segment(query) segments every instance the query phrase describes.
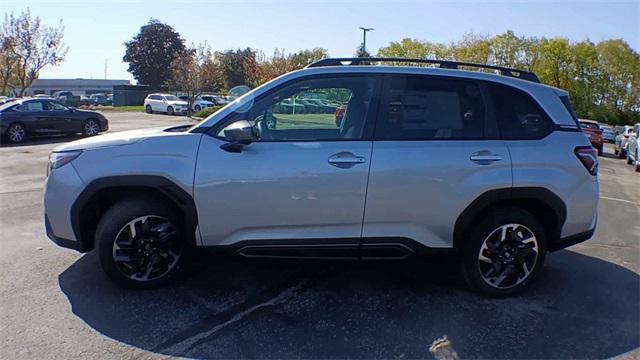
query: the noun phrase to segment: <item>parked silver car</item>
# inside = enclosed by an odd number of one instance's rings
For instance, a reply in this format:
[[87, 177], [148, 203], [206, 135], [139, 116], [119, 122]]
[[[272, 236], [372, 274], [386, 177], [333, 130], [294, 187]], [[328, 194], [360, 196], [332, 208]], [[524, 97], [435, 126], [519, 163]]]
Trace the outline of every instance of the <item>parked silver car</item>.
[[[208, 247], [227, 250], [246, 257], [398, 259], [446, 250], [459, 252], [465, 277], [473, 289], [490, 296], [507, 296], [525, 288], [540, 272], [547, 253], [590, 239], [595, 229], [598, 198], [597, 153], [581, 131], [565, 91], [540, 84], [533, 73], [490, 67], [504, 75], [451, 69], [453, 63], [446, 62], [446, 68], [370, 66], [358, 64], [364, 59], [324, 59], [302, 70], [289, 73], [251, 91], [194, 126], [129, 131], [80, 140], [56, 148], [51, 155], [44, 197], [46, 233], [56, 244], [83, 252], [96, 249], [103, 269], [117, 284], [138, 289], [164, 285], [184, 266], [193, 247]], [[337, 103], [348, 100], [343, 122], [336, 125], [334, 114], [280, 113], [281, 104], [308, 92], [321, 93], [322, 97]], [[273, 117], [278, 118], [275, 127], [265, 125]], [[411, 63], [427, 61], [410, 59]]]
[[614, 144], [614, 154], [618, 156], [619, 158], [623, 159], [627, 157], [628, 139], [629, 141], [630, 134], [633, 130], [633, 126], [627, 125], [618, 128], [617, 133]]

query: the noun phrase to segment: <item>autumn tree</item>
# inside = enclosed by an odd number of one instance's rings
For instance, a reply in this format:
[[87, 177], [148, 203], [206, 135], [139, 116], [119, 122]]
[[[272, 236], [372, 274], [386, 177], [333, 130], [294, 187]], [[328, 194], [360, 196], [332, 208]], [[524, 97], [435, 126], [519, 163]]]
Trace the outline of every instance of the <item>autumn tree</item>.
[[0, 33], [0, 45], [1, 49], [0, 60], [0, 90], [3, 94], [13, 91], [19, 96], [23, 96], [26, 90], [38, 77], [41, 70], [47, 66], [55, 66], [63, 61], [68, 49], [63, 42], [63, 34], [64, 30], [61, 20], [57, 27], [49, 27], [42, 24], [39, 17], [32, 18], [29, 8], [16, 17], [13, 13], [5, 16]]
[[139, 83], [156, 87], [160, 87], [169, 84], [172, 78], [171, 69], [171, 64], [175, 58], [184, 55], [186, 49], [184, 41], [180, 35], [174, 28], [155, 19], [151, 19], [146, 25], [142, 26], [139, 33], [131, 40], [125, 43], [126, 51], [122, 61], [129, 63], [128, 70]]
[[175, 90], [185, 93], [187, 97], [188, 107], [188, 115], [191, 114], [192, 105], [196, 98], [204, 92], [212, 92], [217, 90], [220, 84], [219, 81], [220, 74], [214, 63], [213, 55], [208, 45], [205, 43], [191, 48], [180, 54], [173, 60], [170, 67], [172, 76], [170, 85]]
[[257, 53], [249, 47], [243, 50], [230, 50], [223, 52], [216, 52], [215, 57], [216, 61], [220, 67], [222, 78], [222, 82], [227, 90], [239, 85], [245, 85], [251, 87], [255, 87], [260, 83], [261, 75], [261, 68], [257, 58]]

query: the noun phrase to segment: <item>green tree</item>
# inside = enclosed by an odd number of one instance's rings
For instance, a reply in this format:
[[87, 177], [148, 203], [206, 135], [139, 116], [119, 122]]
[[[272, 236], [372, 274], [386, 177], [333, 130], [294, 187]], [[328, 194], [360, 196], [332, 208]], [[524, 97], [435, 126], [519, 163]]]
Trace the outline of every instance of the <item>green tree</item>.
[[125, 43], [126, 51], [122, 61], [129, 63], [128, 70], [139, 83], [156, 87], [168, 85], [172, 79], [171, 68], [172, 61], [186, 52], [185, 42], [174, 28], [155, 19], [151, 19], [146, 25], [142, 26], [139, 33], [131, 40]]
[[513, 31], [509, 30], [506, 33], [494, 36], [491, 40], [491, 60], [494, 65], [512, 68], [516, 68], [520, 65], [523, 48], [523, 40], [515, 35]]
[[571, 75], [573, 68], [573, 62], [572, 47], [568, 40], [563, 38], [553, 38], [549, 39], [543, 38], [540, 41], [540, 59], [535, 70], [541, 81], [556, 87], [560, 88], [569, 89], [571, 80]]
[[251, 87], [257, 86], [260, 82], [262, 77], [261, 74], [262, 69], [258, 61], [256, 52], [250, 48], [242, 50], [231, 50], [216, 53], [215, 58], [219, 65], [224, 85], [227, 90], [239, 85], [245, 85]]
[[462, 39], [451, 46], [451, 51], [455, 60], [462, 62], [470, 62], [482, 64], [487, 64], [489, 60], [491, 48], [491, 42], [485, 37], [472, 34], [465, 34]]
[[630, 48], [628, 44], [621, 39], [602, 41], [596, 45], [596, 50], [598, 55], [598, 59], [600, 79], [599, 94], [598, 99], [600, 103], [606, 106], [624, 111], [635, 109], [635, 111], [640, 111], [639, 89], [640, 65], [640, 58], [638, 54]]

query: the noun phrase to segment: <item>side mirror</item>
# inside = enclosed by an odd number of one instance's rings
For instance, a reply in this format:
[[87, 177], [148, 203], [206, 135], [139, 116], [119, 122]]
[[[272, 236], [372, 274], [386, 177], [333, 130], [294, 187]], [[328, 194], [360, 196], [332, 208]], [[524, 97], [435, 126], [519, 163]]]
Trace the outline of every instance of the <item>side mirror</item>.
[[244, 120], [240, 120], [232, 123], [223, 129], [223, 132], [228, 142], [222, 145], [221, 148], [226, 151], [233, 152], [241, 152], [243, 147], [251, 143], [254, 137], [254, 133], [252, 125], [248, 121]]
[[69, 112], [75, 112], [76, 108], [72, 106], [70, 107], [69, 108]]

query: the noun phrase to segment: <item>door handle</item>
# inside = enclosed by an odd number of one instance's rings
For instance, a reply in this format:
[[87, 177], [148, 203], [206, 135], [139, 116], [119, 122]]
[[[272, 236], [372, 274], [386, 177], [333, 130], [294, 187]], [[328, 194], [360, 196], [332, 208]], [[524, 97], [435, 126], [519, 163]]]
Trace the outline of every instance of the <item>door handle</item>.
[[483, 165], [487, 165], [502, 160], [502, 156], [495, 154], [485, 150], [486, 151], [479, 151], [475, 153], [474, 153], [470, 156], [470, 160], [479, 164]]
[[349, 168], [354, 166], [357, 164], [361, 164], [366, 163], [366, 158], [359, 156], [357, 156], [350, 152], [340, 152], [329, 157], [328, 163], [334, 166], [341, 168]]

